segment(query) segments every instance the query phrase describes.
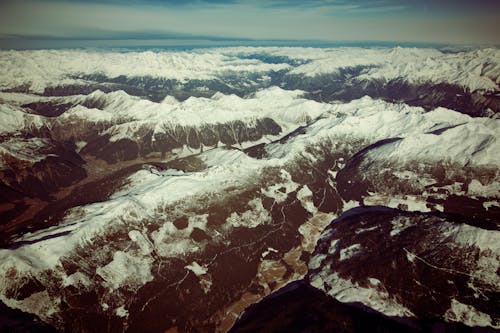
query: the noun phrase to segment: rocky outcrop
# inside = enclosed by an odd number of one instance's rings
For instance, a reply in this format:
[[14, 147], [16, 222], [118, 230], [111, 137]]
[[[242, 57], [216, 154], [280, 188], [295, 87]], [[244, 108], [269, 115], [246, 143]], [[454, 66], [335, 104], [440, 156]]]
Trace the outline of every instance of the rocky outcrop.
[[443, 320], [418, 320], [402, 317], [390, 317], [367, 307], [360, 303], [343, 303], [338, 301], [312, 286], [303, 280], [291, 283], [267, 297], [258, 303], [247, 308], [229, 332], [234, 333], [267, 332], [272, 333], [284, 332], [293, 333], [311, 332], [320, 333], [328, 333], [332, 332], [351, 333], [380, 332], [393, 333], [435, 332], [441, 330], [448, 332], [480, 332], [484, 333], [493, 331], [486, 328], [476, 328], [472, 329], [461, 323], [450, 323]]
[[389, 316], [407, 316], [421, 320], [436, 319], [462, 323], [471, 326], [488, 326], [498, 328], [500, 316], [495, 302], [500, 292], [497, 271], [499, 260], [496, 245], [499, 240], [498, 227], [492, 224], [480, 225], [442, 214], [409, 213], [398, 210], [378, 207], [353, 208], [326, 228], [309, 263], [308, 279], [312, 285], [322, 290], [329, 295], [343, 302], [360, 302]]
[[153, 134], [152, 130], [145, 129], [133, 138], [124, 138], [114, 141], [110, 140], [110, 135], [101, 135], [95, 134], [87, 138], [88, 142], [80, 153], [91, 155], [110, 163], [130, 160], [156, 153], [164, 157], [166, 153], [172, 153], [173, 150], [185, 147], [189, 150], [202, 151], [206, 148], [216, 147], [220, 144], [237, 147], [244, 143], [260, 140], [264, 135], [278, 135], [281, 131], [281, 127], [271, 118], [256, 119], [253, 123], [249, 124], [239, 120], [225, 123], [205, 124], [200, 127], [172, 125], [163, 125], [163, 132]]
[[364, 332], [376, 330], [386, 332], [433, 332], [439, 330], [477, 332], [494, 332], [498, 330], [500, 316], [495, 304], [499, 293], [496, 269], [499, 260], [494, 245], [499, 235], [486, 228], [499, 229], [493, 225], [472, 225], [445, 214], [410, 213], [383, 207], [363, 207], [350, 210], [332, 222], [324, 231], [309, 262], [309, 269], [306, 279], [291, 283], [248, 308], [232, 328], [230, 332], [333, 332]]

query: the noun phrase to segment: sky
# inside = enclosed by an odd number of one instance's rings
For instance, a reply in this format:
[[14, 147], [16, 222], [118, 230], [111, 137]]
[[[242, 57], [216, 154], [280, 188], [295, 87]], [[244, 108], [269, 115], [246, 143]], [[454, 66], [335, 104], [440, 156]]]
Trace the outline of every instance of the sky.
[[67, 46], [116, 46], [139, 45], [148, 43], [161, 45], [204, 44], [243, 44], [258, 41], [278, 42], [295, 41], [352, 42], [399, 42], [455, 44], [500, 44], [500, 0], [293, 0], [120, 0], [0, 0], [0, 48], [33, 48]]

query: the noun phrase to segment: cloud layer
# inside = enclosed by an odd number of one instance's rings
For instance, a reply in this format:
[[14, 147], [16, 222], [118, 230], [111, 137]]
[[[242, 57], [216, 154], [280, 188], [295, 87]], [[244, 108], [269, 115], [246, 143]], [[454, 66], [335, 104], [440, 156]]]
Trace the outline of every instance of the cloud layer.
[[114, 0], [90, 1], [54, 1], [21, 0], [17, 1], [5, 1], [0, 4], [0, 31], [3, 36], [0, 47], [18, 39], [46, 40], [180, 40], [203, 40], [278, 39], [344, 41], [382, 41], [498, 44], [500, 40], [497, 33], [500, 19], [500, 5], [498, 1], [485, 0], [475, 1], [447, 0], [438, 2], [405, 0], [401, 1], [386, 0], [378, 1], [312, 0], [308, 1], [284, 0], [263, 1], [221, 0], [118, 1]]

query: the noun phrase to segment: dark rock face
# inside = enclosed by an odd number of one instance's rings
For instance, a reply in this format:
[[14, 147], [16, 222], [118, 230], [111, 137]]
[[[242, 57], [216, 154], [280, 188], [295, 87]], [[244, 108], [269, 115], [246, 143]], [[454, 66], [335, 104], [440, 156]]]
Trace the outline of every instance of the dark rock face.
[[77, 182], [88, 176], [84, 167], [85, 162], [74, 150], [74, 146], [70, 143], [58, 144], [48, 141], [47, 145], [40, 147], [38, 151], [31, 152], [35, 156], [40, 153], [46, 157], [37, 161], [26, 161], [14, 155], [6, 155], [2, 156], [3, 167], [0, 171], [0, 218], [1, 222], [0, 227], [1, 232], [0, 243], [3, 244], [5, 240], [17, 232], [28, 229], [35, 224], [30, 224], [28, 228], [22, 224], [10, 223], [27, 211], [31, 205], [39, 209], [43, 207], [44, 202], [55, 201], [56, 192]]
[[[383, 207], [364, 207], [350, 210], [334, 221], [327, 227], [312, 256], [309, 266], [309, 271], [305, 280], [291, 283], [254, 305], [250, 306], [234, 325], [230, 332], [461, 332], [498, 332], [491, 325], [497, 326], [500, 316], [496, 304], [499, 295], [495, 288], [498, 278], [495, 268], [488, 263], [488, 259], [495, 261], [495, 254], [488, 249], [488, 239], [476, 242], [489, 234], [487, 230], [465, 224], [445, 214], [410, 213]], [[404, 310], [412, 312], [411, 316], [387, 314]]]
[[86, 173], [83, 167], [84, 163], [83, 159], [72, 149], [71, 145], [54, 145], [47, 148], [41, 153], [49, 154], [46, 158], [33, 164], [28, 167], [15, 167], [24, 162], [13, 159], [10, 163], [10, 167], [0, 171], [0, 178], [3, 185], [9, 188], [12, 193], [22, 193], [23, 196], [35, 197], [49, 199], [51, 194], [60, 188], [65, 187], [73, 183], [86, 177]]
[[[366, 207], [351, 210], [330, 224], [319, 241], [309, 265], [308, 279], [315, 286], [344, 302], [356, 299], [382, 312], [409, 311], [418, 319], [443, 319], [463, 322], [470, 326], [497, 326], [500, 316], [496, 302], [499, 295], [497, 289], [498, 277], [494, 263], [498, 260], [492, 247], [497, 234], [477, 226], [470, 225], [444, 214], [411, 213], [387, 208]], [[367, 298], [363, 297], [364, 290], [372, 290], [373, 294]]]
[[19, 310], [11, 309], [1, 302], [0, 303], [0, 331], [7, 333], [57, 333], [58, 331], [54, 328], [47, 324], [42, 322], [35, 316], [31, 314], [25, 313]]
[[89, 143], [82, 149], [82, 153], [92, 155], [111, 164], [121, 161], [132, 160], [138, 158], [139, 148], [137, 143], [129, 139], [120, 139], [116, 141], [109, 141], [109, 136], [102, 136], [93, 141]]
[[379, 141], [362, 149], [347, 160], [345, 167], [338, 171], [336, 178], [337, 186], [339, 192], [344, 200], [349, 200], [362, 201], [363, 197], [367, 196], [369, 190], [373, 190], [373, 186], [369, 186], [371, 185], [369, 177], [365, 176], [364, 172], [361, 168], [362, 163], [367, 153], [377, 148], [393, 142], [397, 142], [401, 138], [392, 138]]
[[72, 107], [74, 104], [60, 104], [48, 102], [34, 102], [36, 103], [31, 103], [23, 105], [23, 107], [28, 108], [32, 110], [37, 114], [47, 117], [56, 117], [62, 114]]
[[293, 78], [289, 83], [293, 88], [304, 89], [309, 92], [308, 97], [320, 101], [326, 102], [335, 100], [350, 101], [367, 95], [373, 98], [380, 98], [392, 102], [402, 102], [414, 106], [421, 106], [427, 110], [431, 110], [437, 107], [446, 107], [474, 117], [480, 117], [491, 116], [496, 113], [500, 112], [500, 99], [494, 94], [487, 94], [471, 93], [458, 86], [447, 84], [411, 84], [403, 80], [396, 80], [384, 82], [374, 80], [360, 81], [356, 78], [333, 75], [324, 75], [307, 84], [303, 87], [303, 81], [298, 78]]
[[62, 96], [83, 95], [87, 95], [97, 90], [100, 90], [104, 92], [110, 92], [116, 89], [111, 89], [105, 85], [101, 85], [93, 83], [90, 83], [85, 85], [66, 85], [62, 86], [46, 87], [42, 95], [45, 96]]
[[260, 139], [265, 135], [276, 135], [280, 133], [282, 129], [275, 121], [270, 118], [263, 118], [255, 121], [255, 124], [247, 124], [242, 121], [234, 121], [225, 123], [211, 124], [205, 124], [200, 127], [182, 126], [164, 126], [164, 133], [158, 133], [153, 136], [152, 130], [146, 130], [138, 135], [135, 140], [123, 138], [112, 142], [109, 135], [99, 135], [95, 133], [87, 137], [88, 142], [86, 146], [82, 149], [81, 153], [91, 155], [103, 160], [111, 164], [123, 161], [134, 160], [140, 157], [145, 157], [149, 154], [157, 152], [163, 156], [175, 149], [185, 146], [189, 149], [203, 149], [203, 147], [214, 147], [220, 142], [226, 145], [241, 145], [242, 143], [255, 141]]
[[414, 332], [474, 332], [481, 333], [494, 332], [494, 329], [482, 328], [471, 328], [459, 323], [449, 323], [437, 320], [416, 320], [412, 318], [388, 317], [359, 303], [342, 303], [329, 296], [302, 280], [302, 281], [293, 282], [267, 297], [258, 303], [247, 308], [240, 318], [231, 329], [231, 333], [263, 332], [274, 333], [282, 332], [293, 333], [302, 333], [306, 332], [327, 333], [333, 332], [348, 333], [383, 332], [389, 333]]

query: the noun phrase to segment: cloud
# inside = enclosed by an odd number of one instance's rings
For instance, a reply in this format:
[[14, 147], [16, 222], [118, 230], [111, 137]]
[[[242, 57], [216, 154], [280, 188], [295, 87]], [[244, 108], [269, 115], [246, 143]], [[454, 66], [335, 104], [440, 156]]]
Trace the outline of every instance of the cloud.
[[487, 10], [499, 5], [500, 1], [476, 0], [483, 6], [469, 12], [462, 10], [473, 2], [458, 0], [431, 1], [427, 0], [352, 0], [287, 0], [166, 0], [127, 1], [108, 0], [72, 1], [8, 0], [0, 3], [0, 33], [17, 39], [102, 40], [179, 40], [242, 41], [254, 39], [316, 40], [335, 41], [387, 41], [465, 43], [500, 43], [496, 33], [500, 19], [500, 12]]

